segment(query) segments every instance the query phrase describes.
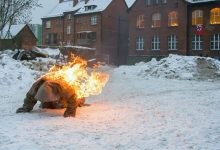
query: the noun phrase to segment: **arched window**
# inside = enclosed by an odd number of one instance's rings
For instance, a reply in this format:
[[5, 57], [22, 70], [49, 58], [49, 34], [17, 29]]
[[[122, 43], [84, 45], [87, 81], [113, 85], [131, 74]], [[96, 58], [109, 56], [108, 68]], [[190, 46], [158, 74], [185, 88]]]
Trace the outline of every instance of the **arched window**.
[[168, 26], [178, 26], [178, 13], [179, 12], [173, 11], [169, 13], [168, 16]]
[[210, 24], [220, 24], [220, 8], [215, 8], [211, 10], [210, 15]]
[[143, 15], [139, 15], [137, 16], [136, 27], [139, 28], [144, 28], [144, 15], [142, 14]]
[[160, 13], [156, 13], [152, 15], [152, 26], [153, 28], [158, 27], [162, 26], [161, 25], [161, 14]]
[[192, 13], [192, 25], [196, 25], [203, 24], [203, 11], [201, 10], [194, 10]]

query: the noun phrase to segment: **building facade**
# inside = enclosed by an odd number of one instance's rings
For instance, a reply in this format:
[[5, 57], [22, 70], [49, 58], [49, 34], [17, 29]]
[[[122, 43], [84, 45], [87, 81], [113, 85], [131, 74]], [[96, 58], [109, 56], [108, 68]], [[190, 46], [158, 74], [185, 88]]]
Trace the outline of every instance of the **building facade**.
[[[189, 3], [188, 6], [188, 55], [194, 55], [210, 57], [220, 59], [220, 1], [212, 1], [214, 2], [198, 3]], [[198, 35], [198, 30], [201, 30], [199, 34]]]
[[220, 48], [218, 47], [219, 43], [220, 25], [219, 21], [220, 19], [220, 5], [219, 1], [215, 0], [195, 0], [197, 1], [189, 0], [137, 0], [129, 10], [129, 51], [128, 62], [132, 64], [138, 61], [145, 60], [149, 60], [153, 57], [157, 57], [159, 58], [164, 57], [170, 54], [191, 55], [211, 56], [212, 57], [220, 58]]
[[46, 16], [42, 18], [43, 24], [43, 45], [50, 46], [66, 45], [73, 46], [81, 46], [90, 48], [95, 49], [95, 53], [96, 57], [102, 60], [103, 59], [109, 63], [118, 65], [121, 64], [126, 64], [128, 51], [128, 19], [127, 6], [124, 0], [104, 0], [106, 1], [98, 0], [78, 0], [62, 1]]

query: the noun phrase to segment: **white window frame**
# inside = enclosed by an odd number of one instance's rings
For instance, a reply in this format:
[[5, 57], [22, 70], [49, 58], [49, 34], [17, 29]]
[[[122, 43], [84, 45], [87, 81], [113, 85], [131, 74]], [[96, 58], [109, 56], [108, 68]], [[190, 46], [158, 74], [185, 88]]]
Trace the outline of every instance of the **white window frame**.
[[175, 35], [172, 35], [168, 36], [168, 50], [177, 50], [178, 41], [177, 40], [177, 36]]
[[162, 4], [166, 4], [167, 2], [167, 0], [162, 0]]
[[67, 35], [70, 35], [71, 33], [71, 26], [69, 24], [67, 27]]
[[155, 35], [156, 36], [153, 36], [151, 44], [151, 49], [154, 50], [160, 50], [160, 37]]
[[[152, 16], [152, 28], [156, 28], [161, 26], [161, 14], [159, 13], [154, 13]], [[157, 20], [158, 21], [160, 22], [158, 26], [157, 24]]]
[[200, 35], [194, 35], [192, 38], [192, 50], [203, 50], [203, 37]]
[[138, 36], [136, 39], [136, 50], [139, 51], [143, 51], [144, 49], [144, 37], [142, 36]]
[[51, 28], [51, 22], [52, 21], [48, 20], [46, 22], [46, 27], [47, 29]]
[[152, 1], [150, 0], [145, 0], [145, 4], [148, 6], [152, 5]]
[[220, 50], [220, 34], [214, 34], [210, 39], [210, 49], [213, 50]]
[[[144, 27], [144, 15], [142, 14], [140, 15], [138, 15], [137, 18], [136, 27], [140, 29], [143, 29]], [[143, 21], [143, 25], [142, 27], [142, 23]]]
[[68, 14], [67, 17], [68, 20], [71, 20], [72, 16], [72, 14]]
[[[220, 17], [220, 8], [214, 8], [210, 11], [210, 14], [211, 16], [210, 16], [210, 24], [219, 24], [219, 22], [217, 22], [218, 21], [218, 17]], [[215, 12], [214, 9], [218, 9], [219, 11]], [[213, 14], [213, 18], [214, 20], [211, 20]], [[212, 11], [214, 11], [213, 13]], [[212, 22], [214, 22], [212, 23]], [[211, 22], [212, 21], [212, 22]]]
[[91, 18], [91, 25], [97, 25], [97, 15], [93, 16]]
[[[195, 19], [195, 24], [193, 24], [193, 23], [192, 21], [192, 25], [199, 25], [200, 23], [197, 22], [197, 18], [200, 18], [201, 17], [203, 21], [204, 18], [203, 11], [198, 9], [196, 11], [195, 9], [192, 13], [192, 19]], [[202, 22], [202, 24], [203, 24], [203, 23]]]
[[[178, 12], [177, 11], [173, 11], [169, 13], [168, 16], [168, 26], [170, 27], [174, 27], [179, 25], [178, 22]], [[177, 25], [172, 25], [175, 23]]]

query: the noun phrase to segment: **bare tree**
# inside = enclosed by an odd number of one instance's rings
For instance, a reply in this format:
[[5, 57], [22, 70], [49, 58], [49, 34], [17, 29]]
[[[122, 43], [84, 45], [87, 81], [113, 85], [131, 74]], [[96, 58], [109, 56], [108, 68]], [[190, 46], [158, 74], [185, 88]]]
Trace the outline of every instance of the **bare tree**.
[[39, 3], [38, 5], [38, 0], [0, 0], [0, 36], [1, 38], [3, 34], [3, 30], [7, 25], [7, 30], [9, 31], [12, 24], [19, 23], [25, 23], [30, 22], [31, 18], [30, 19], [31, 14], [31, 10], [37, 7], [40, 7]]

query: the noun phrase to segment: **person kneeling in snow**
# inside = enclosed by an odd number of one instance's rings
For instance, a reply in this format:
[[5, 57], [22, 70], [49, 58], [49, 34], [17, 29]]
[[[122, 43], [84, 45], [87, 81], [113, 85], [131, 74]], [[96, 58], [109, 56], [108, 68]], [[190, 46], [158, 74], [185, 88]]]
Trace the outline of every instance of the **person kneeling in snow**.
[[57, 83], [51, 82], [44, 79], [39, 79], [33, 84], [31, 88], [26, 95], [26, 97], [24, 101], [23, 107], [17, 109], [16, 113], [20, 113], [29, 112], [33, 109], [34, 106], [37, 102], [37, 100], [41, 101], [41, 104], [42, 108], [48, 108], [52, 109], [61, 108], [66, 108], [66, 110], [64, 113], [64, 117], [75, 117], [77, 107], [79, 106], [79, 107], [83, 105], [85, 101], [84, 97], [81, 99], [77, 99], [76, 94], [73, 92], [67, 92], [67, 90], [59, 84]]

